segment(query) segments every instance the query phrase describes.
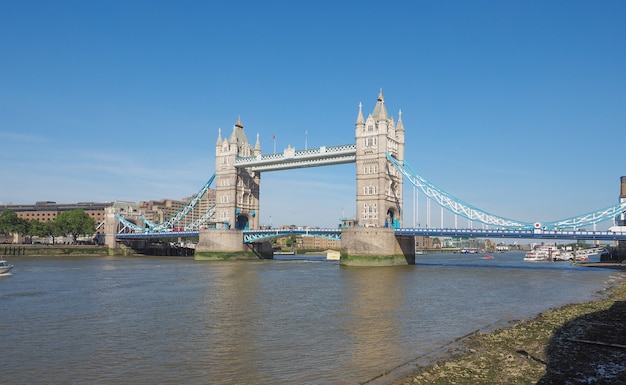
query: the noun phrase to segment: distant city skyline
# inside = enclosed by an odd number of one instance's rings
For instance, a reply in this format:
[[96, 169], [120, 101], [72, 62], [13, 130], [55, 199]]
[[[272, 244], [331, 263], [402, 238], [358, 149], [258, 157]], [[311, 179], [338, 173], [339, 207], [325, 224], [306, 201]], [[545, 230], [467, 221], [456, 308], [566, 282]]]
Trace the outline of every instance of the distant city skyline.
[[[0, 48], [7, 59], [0, 62], [0, 203], [27, 204], [50, 199], [59, 203], [182, 199], [196, 193], [215, 171], [215, 144], [219, 129], [227, 136], [239, 117], [251, 142], [259, 135], [263, 153], [280, 152], [289, 145], [298, 149], [353, 143], [359, 102], [365, 115], [371, 112], [382, 87], [388, 112], [397, 120], [400, 109], [406, 130], [406, 162], [440, 188], [485, 211], [524, 221], [545, 221], [567, 218], [617, 203], [620, 177], [626, 173], [622, 144], [626, 136], [626, 43], [625, 2], [613, 1], [497, 2], [493, 1], [407, 2], [275, 2], [276, 8], [258, 2], [214, 3], [191, 1], [182, 4], [133, 0], [126, 2], [33, 1], [0, 3]], [[262, 174], [260, 224], [292, 224], [335, 228], [342, 216], [355, 218], [355, 165], [342, 165]], [[433, 202], [429, 211], [424, 196], [419, 196], [419, 218], [413, 219], [413, 188], [405, 182], [403, 219], [406, 225], [429, 223], [439, 225], [440, 211]]]

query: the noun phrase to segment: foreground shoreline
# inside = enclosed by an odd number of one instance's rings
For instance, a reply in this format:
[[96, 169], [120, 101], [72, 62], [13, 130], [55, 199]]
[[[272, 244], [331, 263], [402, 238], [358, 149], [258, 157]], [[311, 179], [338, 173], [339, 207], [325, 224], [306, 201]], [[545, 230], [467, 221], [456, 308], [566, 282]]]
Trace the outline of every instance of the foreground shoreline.
[[596, 300], [568, 305], [543, 312], [531, 319], [519, 321], [509, 324], [501, 322], [462, 337], [445, 346], [439, 351], [403, 364], [365, 383], [370, 385], [471, 384], [550, 384], [579, 383], [626, 384], [626, 272], [617, 272], [609, 280], [606, 287]]

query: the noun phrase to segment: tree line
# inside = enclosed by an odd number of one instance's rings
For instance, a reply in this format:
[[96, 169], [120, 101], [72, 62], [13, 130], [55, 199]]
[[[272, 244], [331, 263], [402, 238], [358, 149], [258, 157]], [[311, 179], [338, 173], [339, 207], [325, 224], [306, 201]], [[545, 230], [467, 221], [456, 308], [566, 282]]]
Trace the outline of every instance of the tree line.
[[21, 218], [12, 210], [8, 209], [0, 212], [0, 234], [18, 234], [22, 236], [28, 236], [51, 237], [54, 245], [55, 237], [67, 236], [71, 236], [75, 244], [78, 236], [91, 235], [95, 233], [95, 220], [91, 217], [82, 209], [76, 209], [59, 213], [52, 221], [42, 222], [36, 219], [27, 219]]

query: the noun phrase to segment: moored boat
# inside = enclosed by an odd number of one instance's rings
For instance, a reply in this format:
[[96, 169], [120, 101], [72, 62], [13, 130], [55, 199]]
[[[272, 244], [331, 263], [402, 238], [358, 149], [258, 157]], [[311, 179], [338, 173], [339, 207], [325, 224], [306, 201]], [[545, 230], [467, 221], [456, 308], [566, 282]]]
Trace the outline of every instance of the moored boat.
[[0, 274], [4, 274], [9, 272], [14, 266], [11, 264], [10, 264], [1, 257], [0, 258]]
[[600, 247], [592, 247], [594, 248], [582, 249], [576, 250], [575, 253], [576, 260], [581, 261], [587, 261], [590, 257], [594, 257], [608, 252], [606, 248]]
[[340, 260], [340, 252], [335, 250], [327, 250], [326, 253], [326, 259], [329, 260]]
[[524, 261], [529, 261], [533, 262], [540, 261], [549, 261], [560, 260], [561, 256], [561, 251], [553, 244], [543, 244], [535, 246], [532, 250], [527, 252], [524, 258]]

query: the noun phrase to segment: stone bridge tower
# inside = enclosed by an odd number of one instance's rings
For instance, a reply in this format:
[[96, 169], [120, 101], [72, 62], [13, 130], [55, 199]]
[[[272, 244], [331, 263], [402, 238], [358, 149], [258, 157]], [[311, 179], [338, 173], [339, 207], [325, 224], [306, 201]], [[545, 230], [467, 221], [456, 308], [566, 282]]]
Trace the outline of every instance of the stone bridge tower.
[[216, 193], [216, 215], [214, 219], [217, 223], [217, 228], [246, 230], [259, 228], [259, 209], [260, 173], [251, 171], [245, 168], [239, 168], [235, 166], [235, 162], [238, 157], [258, 156], [261, 152], [258, 134], [256, 143], [254, 147], [249, 143], [240, 119], [238, 119], [229, 138], [222, 139], [221, 128], [219, 132], [216, 147], [216, 175], [215, 179]]
[[362, 105], [360, 105], [356, 124], [356, 200], [357, 208], [356, 214], [359, 227], [382, 227], [399, 228], [402, 224], [402, 206], [403, 180], [402, 176], [386, 158], [387, 152], [402, 163], [404, 159], [404, 142], [405, 134], [400, 110], [397, 123], [387, 113], [381, 89], [372, 113], [365, 120], [362, 111]]

